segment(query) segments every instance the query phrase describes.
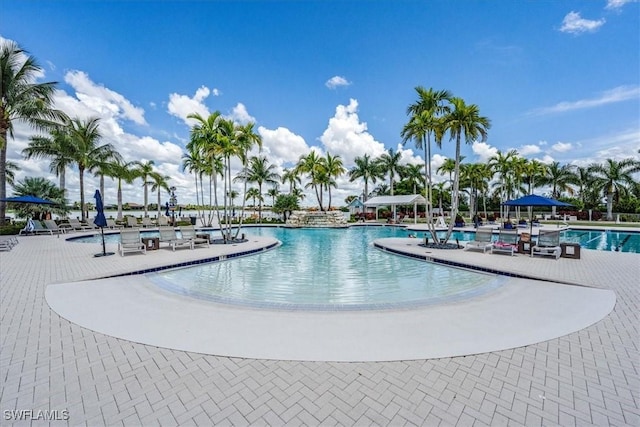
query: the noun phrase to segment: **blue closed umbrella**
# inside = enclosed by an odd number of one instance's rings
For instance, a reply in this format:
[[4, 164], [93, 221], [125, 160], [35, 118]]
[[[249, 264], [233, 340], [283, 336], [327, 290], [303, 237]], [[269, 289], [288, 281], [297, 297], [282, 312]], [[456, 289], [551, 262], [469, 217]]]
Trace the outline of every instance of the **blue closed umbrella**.
[[98, 257], [112, 255], [115, 253], [111, 252], [106, 252], [106, 248], [104, 236], [104, 229], [107, 225], [106, 220], [104, 213], [104, 206], [101, 194], [99, 190], [96, 190], [94, 196], [96, 203], [96, 209], [97, 213], [93, 223], [97, 226], [100, 227], [101, 231], [103, 251], [101, 254], [95, 254], [95, 257]]

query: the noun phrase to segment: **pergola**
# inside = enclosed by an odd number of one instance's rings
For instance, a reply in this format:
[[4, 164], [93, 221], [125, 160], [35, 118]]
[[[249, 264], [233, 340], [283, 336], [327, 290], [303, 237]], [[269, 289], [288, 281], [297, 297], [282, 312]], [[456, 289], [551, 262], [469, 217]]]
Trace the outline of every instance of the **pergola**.
[[376, 221], [378, 218], [378, 206], [392, 206], [392, 210], [395, 210], [395, 206], [400, 205], [405, 206], [410, 205], [414, 205], [414, 223], [417, 223], [417, 204], [426, 204], [426, 200], [423, 196], [416, 194], [411, 195], [387, 196], [380, 196], [374, 197], [363, 203], [366, 207], [373, 206], [376, 208]]

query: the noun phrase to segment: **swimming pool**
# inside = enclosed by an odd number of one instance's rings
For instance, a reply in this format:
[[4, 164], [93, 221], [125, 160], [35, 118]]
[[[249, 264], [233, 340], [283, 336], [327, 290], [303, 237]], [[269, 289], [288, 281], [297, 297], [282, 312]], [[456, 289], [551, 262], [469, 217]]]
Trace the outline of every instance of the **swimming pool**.
[[571, 229], [561, 232], [561, 242], [574, 243], [578, 243], [582, 247], [586, 249], [590, 249], [608, 251], [614, 251], [636, 253], [640, 253], [640, 232], [636, 233], [626, 231], [604, 230], [574, 229]]
[[408, 231], [394, 227], [352, 227], [348, 229], [295, 229], [268, 227], [258, 227], [246, 230], [249, 234], [274, 237], [282, 242], [281, 246], [274, 250], [247, 257], [220, 262], [148, 274], [150, 281], [163, 290], [192, 298], [247, 306], [289, 309], [346, 310], [397, 308], [456, 301], [477, 296], [498, 288], [505, 279], [493, 275], [424, 262], [375, 250], [371, 245], [372, 240], [385, 237], [406, 237]]

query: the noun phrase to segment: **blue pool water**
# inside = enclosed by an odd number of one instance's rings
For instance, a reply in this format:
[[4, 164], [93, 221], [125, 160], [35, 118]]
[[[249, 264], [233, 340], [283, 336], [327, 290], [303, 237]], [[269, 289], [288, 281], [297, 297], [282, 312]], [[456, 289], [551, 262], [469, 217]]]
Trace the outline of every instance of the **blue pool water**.
[[640, 253], [640, 233], [622, 232], [611, 230], [604, 231], [600, 230], [574, 229], [576, 230], [566, 230], [561, 233], [561, 242], [574, 243], [578, 243], [582, 247], [586, 249], [590, 249], [608, 251], [614, 251], [636, 253]]
[[343, 309], [373, 309], [430, 304], [473, 297], [497, 288], [504, 279], [492, 275], [424, 262], [387, 253], [374, 249], [370, 243], [380, 237], [407, 237], [407, 231], [393, 227], [354, 227], [347, 229], [295, 229], [262, 227], [246, 229], [248, 234], [275, 237], [283, 243], [280, 247], [260, 254], [226, 261], [161, 272], [146, 275], [154, 284], [167, 291], [194, 298], [243, 305], [292, 309], [338, 310]]

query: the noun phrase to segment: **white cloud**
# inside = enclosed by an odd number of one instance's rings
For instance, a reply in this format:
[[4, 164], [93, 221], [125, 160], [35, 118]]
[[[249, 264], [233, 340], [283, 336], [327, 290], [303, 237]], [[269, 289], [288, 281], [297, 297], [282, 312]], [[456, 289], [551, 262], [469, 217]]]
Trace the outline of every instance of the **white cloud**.
[[591, 20], [585, 19], [581, 17], [579, 12], [570, 11], [564, 18], [562, 26], [559, 31], [574, 34], [580, 34], [586, 32], [594, 32], [606, 22], [604, 18], [597, 20]]
[[221, 94], [220, 90], [216, 88], [215, 88], [211, 90], [211, 94], [214, 96], [220, 96]]
[[367, 124], [360, 121], [357, 113], [358, 103], [356, 99], [350, 99], [349, 105], [337, 105], [334, 117], [331, 118], [327, 127], [320, 138], [320, 140], [327, 151], [334, 155], [339, 155], [342, 157], [344, 164], [348, 167], [354, 163], [354, 158], [368, 154], [372, 157], [378, 157], [386, 151], [384, 144], [376, 140], [367, 130]]
[[247, 110], [245, 105], [239, 102], [233, 109], [230, 117], [234, 121], [241, 124], [245, 124], [251, 122], [256, 122], [255, 118], [250, 115]]
[[569, 143], [558, 142], [551, 147], [553, 151], [560, 152], [566, 152], [572, 149], [572, 145], [573, 144]]
[[541, 158], [534, 159], [544, 164], [550, 164], [554, 162], [555, 160], [553, 157], [548, 154], [546, 154]]
[[146, 125], [143, 109], [135, 106], [122, 95], [101, 85], [94, 83], [85, 72], [74, 70], [66, 73], [64, 79], [75, 91], [78, 99], [95, 111], [101, 114], [105, 112], [119, 118], [123, 118], [134, 122], [141, 125]]
[[339, 76], [334, 76], [325, 82], [325, 86], [326, 86], [330, 89], [335, 89], [338, 87], [344, 86], [348, 86], [351, 84], [345, 77]]
[[296, 163], [300, 156], [308, 154], [310, 150], [304, 139], [300, 136], [283, 127], [279, 127], [274, 130], [269, 129], [259, 126], [257, 132], [261, 135], [263, 142], [263, 149], [268, 155], [271, 162], [280, 165], [287, 163]]
[[600, 106], [640, 98], [640, 86], [621, 86], [602, 92], [598, 97], [569, 102], [565, 101], [550, 107], [546, 107], [534, 110], [529, 114], [540, 115], [558, 113], [580, 109], [599, 107]]
[[196, 113], [204, 117], [209, 116], [209, 110], [204, 104], [204, 100], [210, 95], [211, 91], [205, 86], [201, 86], [192, 97], [175, 93], [170, 94], [169, 98], [168, 109], [169, 114], [179, 118], [185, 122], [188, 126], [192, 126], [196, 121], [187, 118], [188, 115]]
[[497, 153], [498, 149], [485, 142], [474, 141], [472, 145], [472, 152], [478, 156], [477, 162], [486, 162]]
[[612, 9], [616, 10], [622, 8], [625, 4], [639, 1], [637, 0], [608, 0], [605, 8], [608, 9]]
[[531, 144], [527, 144], [529, 145], [525, 145], [521, 146], [518, 150], [518, 153], [523, 156], [529, 156], [527, 155], [537, 154], [541, 152], [541, 149], [539, 145]]

